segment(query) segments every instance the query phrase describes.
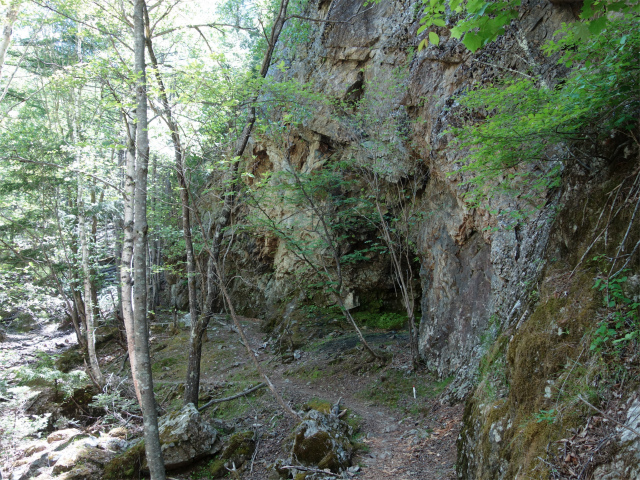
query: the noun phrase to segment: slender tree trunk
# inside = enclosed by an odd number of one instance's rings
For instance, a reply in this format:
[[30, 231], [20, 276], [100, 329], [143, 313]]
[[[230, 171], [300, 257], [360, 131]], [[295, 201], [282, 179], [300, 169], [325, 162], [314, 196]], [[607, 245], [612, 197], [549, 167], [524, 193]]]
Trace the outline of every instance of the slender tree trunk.
[[142, 399], [138, 381], [135, 358], [135, 341], [132, 289], [133, 285], [132, 270], [132, 264], [134, 245], [134, 209], [135, 187], [135, 143], [136, 127], [123, 115], [127, 137], [127, 148], [125, 156], [124, 195], [123, 235], [120, 274], [121, 298], [121, 311], [125, 329], [133, 383], [139, 404], [142, 405]]
[[136, 167], [134, 209], [134, 302], [135, 360], [138, 380], [142, 401], [142, 406], [146, 457], [152, 480], [165, 480], [165, 471], [159, 436], [157, 411], [154, 393], [150, 359], [147, 317], [147, 295], [146, 262], [148, 225], [147, 224], [147, 185], [149, 146], [147, 108], [145, 50], [145, 4], [144, 0], [134, 0], [134, 45], [137, 103], [136, 113], [137, 123], [136, 148]]
[[91, 270], [89, 266], [89, 254], [88, 241], [85, 229], [85, 219], [83, 193], [83, 174], [78, 174], [78, 221], [79, 239], [81, 247], [84, 292], [85, 304], [86, 336], [87, 351], [91, 372], [94, 382], [100, 386], [104, 386], [104, 379], [98, 363], [95, 346], [95, 332]]
[[[202, 341], [199, 325], [199, 317], [196, 288], [196, 269], [192, 235], [190, 204], [190, 197], [185, 174], [184, 155], [178, 125], [174, 120], [164, 84], [152, 44], [151, 32], [147, 29], [145, 37], [146, 44], [160, 94], [160, 98], [163, 108], [163, 116], [171, 133], [171, 137], [174, 148], [174, 155], [182, 209], [182, 226], [187, 260], [186, 263], [189, 306], [191, 321], [191, 331], [189, 347], [189, 356], [185, 386], [184, 404], [193, 403], [197, 407], [198, 399], [200, 372], [200, 356], [201, 348], [194, 348]], [[148, 15], [145, 9], [145, 16], [149, 25]]]
[[[78, 235], [81, 251], [83, 277], [86, 331], [87, 354], [92, 378], [95, 383], [101, 388], [104, 384], [104, 379], [100, 369], [95, 347], [95, 333], [93, 301], [94, 297], [92, 288], [91, 269], [89, 265], [89, 247], [86, 233], [85, 218], [84, 191], [84, 175], [80, 172], [77, 177], [78, 185], [78, 192], [77, 196], [78, 208]], [[76, 143], [80, 142], [80, 127], [81, 87], [79, 87], [76, 93], [75, 104], [75, 117], [73, 120], [73, 136]], [[82, 63], [82, 32], [80, 27], [78, 27], [76, 46], [78, 63]], [[82, 166], [82, 157], [78, 153], [78, 164]]]
[[20, 5], [23, 0], [12, 0], [8, 8], [6, 17], [3, 25], [2, 38], [0, 41], [0, 78], [2, 73], [2, 69], [4, 64], [6, 53], [10, 44], [13, 25], [16, 21]]
[[[197, 406], [199, 387], [200, 365], [203, 337], [214, 310], [216, 304], [220, 299], [220, 288], [222, 280], [220, 264], [220, 255], [224, 233], [230, 222], [237, 189], [239, 161], [234, 161], [231, 165], [225, 184], [231, 184], [230, 191], [226, 193], [221, 211], [215, 223], [212, 224], [207, 236], [211, 243], [207, 265], [207, 292], [202, 314], [197, 322], [192, 321], [188, 367], [187, 385], [185, 389], [184, 403], [193, 403]], [[268, 47], [261, 66], [260, 75], [262, 79], [266, 77], [276, 45], [285, 22], [289, 0], [282, 0], [272, 29]], [[246, 122], [235, 149], [234, 158], [238, 158], [243, 155], [256, 119], [256, 110], [254, 106], [257, 96], [250, 100], [251, 105]]]

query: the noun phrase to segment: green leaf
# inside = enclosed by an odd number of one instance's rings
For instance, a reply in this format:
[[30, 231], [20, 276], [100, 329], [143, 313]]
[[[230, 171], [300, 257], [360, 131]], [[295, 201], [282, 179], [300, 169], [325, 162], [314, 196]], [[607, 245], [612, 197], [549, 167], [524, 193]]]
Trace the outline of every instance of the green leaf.
[[480, 36], [472, 32], [468, 32], [464, 37], [462, 41], [465, 46], [472, 52], [477, 51], [482, 45], [482, 40]]
[[603, 31], [606, 26], [607, 22], [607, 18], [606, 16], [602, 16], [590, 22], [588, 27], [590, 32], [594, 35], [596, 35]]
[[440, 40], [438, 35], [434, 32], [429, 32], [429, 42], [437, 46], [438, 45], [439, 45]]

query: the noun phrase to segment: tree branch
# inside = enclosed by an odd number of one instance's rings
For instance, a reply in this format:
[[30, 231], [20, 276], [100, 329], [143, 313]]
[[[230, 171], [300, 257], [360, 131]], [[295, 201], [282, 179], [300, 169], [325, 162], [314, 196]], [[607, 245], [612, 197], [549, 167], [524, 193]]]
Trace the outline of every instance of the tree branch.
[[210, 401], [201, 407], [198, 408], [198, 412], [201, 412], [212, 405], [229, 401], [233, 400], [246, 395], [266, 386], [266, 383], [263, 382], [253, 387], [231, 396], [219, 399], [214, 399]]

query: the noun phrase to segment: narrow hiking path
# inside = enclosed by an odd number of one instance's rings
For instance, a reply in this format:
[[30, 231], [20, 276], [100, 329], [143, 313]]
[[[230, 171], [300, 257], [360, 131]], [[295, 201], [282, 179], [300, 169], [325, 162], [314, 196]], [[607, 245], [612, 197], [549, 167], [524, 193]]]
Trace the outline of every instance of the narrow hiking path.
[[[334, 403], [340, 400], [342, 408], [346, 408], [359, 424], [358, 441], [361, 446], [352, 463], [361, 466], [362, 478], [386, 480], [423, 479], [436, 480], [455, 479], [456, 442], [462, 417], [462, 406], [442, 406], [437, 398], [438, 388], [431, 390], [418, 382], [435, 382], [426, 375], [417, 375], [410, 372], [411, 359], [408, 353], [407, 336], [393, 333], [373, 333], [366, 339], [391, 356], [392, 361], [380, 369], [365, 361], [365, 355], [357, 345], [355, 338], [349, 334], [335, 338], [325, 337], [321, 343], [306, 350], [297, 350], [291, 363], [283, 364], [279, 356], [266, 352], [260, 356], [261, 362], [272, 366], [269, 375], [284, 397], [296, 406], [314, 399], [321, 399]], [[264, 336], [254, 323], [246, 321], [245, 328], [254, 350], [258, 351]], [[417, 384], [418, 395], [413, 399], [413, 383]], [[248, 476], [253, 479], [266, 477]]]

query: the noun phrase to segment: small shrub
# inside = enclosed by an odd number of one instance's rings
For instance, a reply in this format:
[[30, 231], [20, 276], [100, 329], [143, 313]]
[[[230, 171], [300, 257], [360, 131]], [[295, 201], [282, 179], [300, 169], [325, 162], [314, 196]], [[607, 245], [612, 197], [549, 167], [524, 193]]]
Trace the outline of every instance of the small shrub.
[[53, 387], [56, 395], [61, 392], [65, 398], [69, 397], [75, 390], [86, 383], [88, 379], [85, 373], [81, 371], [73, 371], [66, 373], [61, 371], [56, 368], [56, 362], [57, 356], [42, 352], [36, 352], [37, 360], [34, 365], [26, 365], [16, 369], [16, 375], [21, 385], [37, 385]]

